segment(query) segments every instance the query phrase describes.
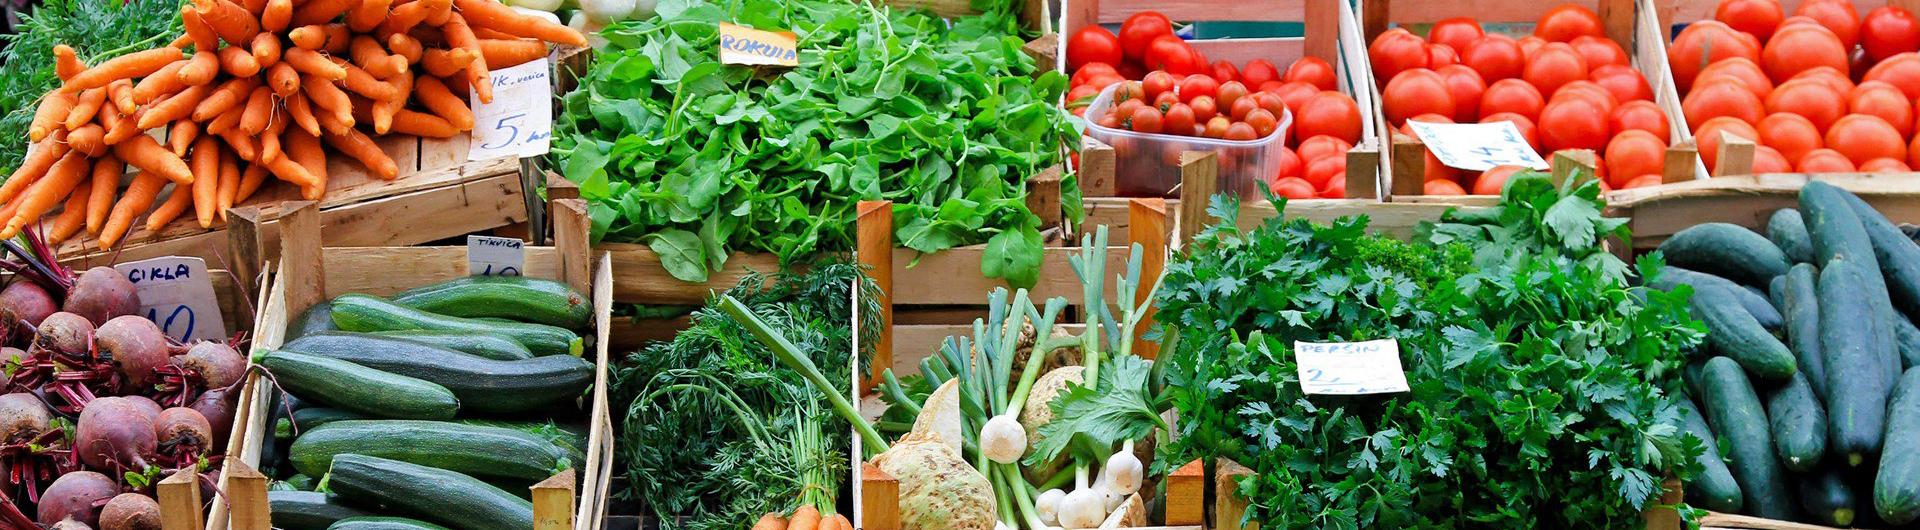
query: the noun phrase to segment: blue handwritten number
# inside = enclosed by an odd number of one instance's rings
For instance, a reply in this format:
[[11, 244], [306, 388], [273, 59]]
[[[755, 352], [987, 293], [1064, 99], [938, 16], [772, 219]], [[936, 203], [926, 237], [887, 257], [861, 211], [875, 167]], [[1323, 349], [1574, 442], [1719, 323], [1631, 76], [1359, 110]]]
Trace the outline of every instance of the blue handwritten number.
[[480, 147], [487, 149], [495, 149], [507, 146], [512, 144], [517, 140], [520, 133], [518, 127], [507, 123], [510, 120], [516, 120], [525, 116], [527, 113], [520, 113], [500, 118], [496, 123], [495, 131], [504, 129], [512, 131], [502, 141], [497, 144], [484, 144]]
[[[180, 317], [185, 316], [185, 327], [179, 330], [178, 336], [181, 341], [191, 340], [191, 335], [196, 325], [196, 317], [192, 308], [186, 305], [177, 305], [168, 315], [161, 326], [164, 333], [172, 336], [176, 329], [174, 325]], [[149, 321], [162, 322], [157, 316], [157, 309], [149, 308], [147, 316]]]
[[521, 272], [518, 268], [509, 266], [503, 266], [496, 274], [493, 264], [487, 264], [480, 275], [518, 276], [522, 276]]

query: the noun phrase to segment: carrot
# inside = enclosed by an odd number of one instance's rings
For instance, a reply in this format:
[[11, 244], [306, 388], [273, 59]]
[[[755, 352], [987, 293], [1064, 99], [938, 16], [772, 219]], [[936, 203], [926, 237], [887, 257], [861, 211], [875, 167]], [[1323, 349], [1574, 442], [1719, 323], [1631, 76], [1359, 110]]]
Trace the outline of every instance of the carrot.
[[218, 55], [223, 71], [234, 77], [248, 77], [258, 75], [261, 65], [253, 56], [250, 50], [237, 46], [230, 46], [221, 50]]
[[230, 110], [236, 109], [245, 102], [258, 83], [257, 78], [235, 78], [229, 80], [207, 95], [194, 109], [191, 115], [192, 119], [204, 122]]
[[187, 64], [178, 70], [177, 76], [181, 84], [192, 86], [199, 86], [211, 83], [220, 70], [220, 62], [218, 58], [218, 51], [196, 51]]
[[204, 136], [196, 141], [192, 155], [191, 167], [194, 174], [194, 180], [190, 188], [195, 214], [203, 228], [210, 228], [214, 218], [220, 174], [220, 162], [221, 152], [220, 141], [211, 136]]
[[139, 169], [181, 184], [191, 184], [193, 176], [185, 161], [157, 143], [151, 136], [137, 135], [113, 146], [113, 152], [118, 158]]
[[142, 130], [154, 128], [190, 116], [195, 108], [217, 91], [209, 85], [190, 86], [167, 99], [144, 108], [137, 127]]
[[241, 172], [235, 157], [231, 152], [222, 150], [219, 162], [219, 179], [216, 197], [216, 210], [218, 218], [224, 222], [227, 217], [227, 210], [231, 208], [237, 195], [241, 177]]
[[71, 150], [66, 140], [67, 132], [61, 130], [49, 139], [36, 145], [27, 155], [21, 164], [0, 187], [0, 203], [9, 203], [29, 185], [43, 177], [56, 162], [64, 157]]
[[181, 10], [181, 18], [186, 35], [191, 41], [195, 47], [196, 51], [217, 51], [219, 47], [219, 36], [211, 27], [207, 26], [197, 10], [191, 5], [182, 5]]
[[232, 204], [242, 204], [248, 199], [264, 184], [265, 178], [269, 173], [265, 164], [249, 164], [243, 171], [239, 180], [238, 190], [232, 200]]
[[311, 50], [318, 50], [324, 47], [327, 35], [323, 25], [308, 25], [295, 28], [287, 33], [288, 39], [295, 47]]
[[403, 34], [422, 22], [434, 11], [449, 8], [452, 4], [451, 0], [415, 0], [394, 7], [380, 27], [381, 32], [396, 34]]
[[286, 106], [289, 116], [294, 123], [309, 134], [317, 136], [322, 132], [318, 120], [312, 111], [308, 101], [304, 94], [295, 94], [287, 99]]
[[269, 68], [266, 76], [267, 86], [272, 92], [283, 97], [291, 97], [300, 90], [300, 74], [290, 65], [282, 61]]
[[201, 123], [189, 120], [179, 120], [172, 123], [167, 136], [168, 145], [177, 156], [185, 157], [189, 151], [195, 139], [200, 136]]
[[67, 134], [67, 142], [71, 149], [82, 153], [90, 157], [95, 157], [101, 155], [107, 150], [107, 146], [104, 142], [105, 129], [96, 123], [89, 123], [81, 127], [73, 129]]
[[[270, 119], [270, 123], [258, 136], [260, 147], [258, 157], [261, 162], [266, 163], [282, 155], [281, 136], [288, 120], [283, 116], [275, 116]], [[277, 108], [274, 113], [278, 113]]]
[[146, 230], [150, 232], [158, 231], [176, 219], [188, 209], [192, 202], [193, 195], [189, 187], [176, 184], [169, 198], [152, 212], [148, 217], [145, 224]]
[[303, 198], [318, 199], [323, 195], [328, 182], [327, 156], [319, 138], [296, 131], [288, 131], [283, 139], [287, 152], [287, 158], [296, 162], [313, 178], [313, 182], [307, 185], [301, 186]]
[[451, 2], [446, 6], [442, 7], [436, 5], [429, 9], [423, 23], [424, 26], [429, 26], [438, 27], [444, 25], [453, 12]]
[[276, 33], [282, 31], [292, 22], [293, 14], [293, 4], [291, 0], [268, 0], [259, 16], [262, 29], [269, 33]]
[[44, 95], [37, 107], [33, 118], [29, 126], [29, 141], [37, 142], [47, 137], [63, 126], [63, 122], [79, 99], [77, 94], [65, 92], [51, 92]]
[[569, 27], [515, 12], [512, 8], [493, 0], [454, 0], [460, 16], [476, 27], [484, 27], [523, 37], [531, 37], [550, 42], [580, 47], [588, 46], [585, 36]]
[[125, 170], [125, 163], [110, 155], [96, 159], [89, 188], [87, 193], [85, 225], [89, 233], [97, 235], [106, 221], [121, 177]]
[[98, 235], [97, 240], [98, 247], [103, 250], [110, 249], [128, 232], [135, 217], [146, 213], [152, 205], [156, 197], [168, 181], [166, 178], [142, 172], [136, 174], [122, 197], [114, 204], [107, 220]]
[[20, 198], [20, 204], [0, 232], [0, 239], [11, 239], [28, 223], [37, 220], [70, 195], [79, 182], [88, 177], [92, 161], [83, 153], [72, 149], [47, 171], [47, 175], [34, 183]]
[[306, 0], [301, 4], [299, 12], [294, 15], [293, 22], [294, 26], [302, 26], [329, 22], [346, 13], [361, 1], [358, 0]]
[[271, 90], [266, 87], [262, 86], [255, 88], [245, 105], [239, 125], [239, 130], [248, 135], [256, 135], [265, 130], [275, 105]]
[[357, 119], [350, 115], [343, 117], [333, 112], [328, 112], [324, 111], [315, 113], [316, 120], [323, 131], [328, 134], [343, 134], [357, 123]]
[[250, 163], [259, 162], [258, 142], [234, 127], [216, 135], [224, 140], [240, 158]]
[[163, 68], [168, 64], [183, 57], [181, 50], [169, 47], [161, 47], [127, 54], [102, 62], [74, 75], [65, 81], [61, 89], [68, 92], [76, 92], [87, 89], [103, 87], [115, 80], [135, 78], [149, 75]]
[[413, 88], [413, 94], [416, 100], [439, 117], [442, 118], [454, 128], [463, 131], [472, 129], [474, 117], [465, 100], [453, 95], [446, 85], [438, 78], [428, 76], [418, 78]]
[[821, 517], [817, 509], [812, 506], [809, 505], [798, 508], [790, 518], [787, 530], [817, 530], [820, 525]]
[[285, 62], [300, 72], [309, 76], [315, 76], [332, 81], [337, 81], [345, 79], [347, 75], [345, 69], [329, 60], [317, 52], [304, 48], [296, 48], [285, 51], [283, 58]]
[[187, 46], [192, 45], [191, 37], [183, 34], [170, 41], [166, 46], [181, 50], [184, 52]]
[[[374, 38], [363, 35], [352, 38], [350, 54], [353, 62], [377, 79], [388, 79], [409, 71], [407, 60], [402, 56], [388, 54]], [[381, 0], [367, 0], [372, 3]]]
[[227, 0], [193, 0], [194, 7], [206, 25], [228, 43], [237, 44], [245, 44], [261, 31], [258, 18], [245, 8]]
[[770, 512], [765, 514], [752, 526], [750, 530], [786, 530], [788, 524], [786, 519], [777, 513]]
[[425, 50], [419, 63], [428, 74], [437, 77], [450, 77], [463, 74], [464, 69], [472, 62], [475, 57], [471, 52], [465, 49], [458, 49], [446, 50], [437, 48]]
[[328, 134], [325, 138], [327, 144], [331, 146], [338, 152], [358, 160], [378, 177], [384, 180], [392, 180], [398, 176], [398, 168], [394, 161], [369, 137], [357, 130], [349, 129], [346, 134]]
[[461, 130], [450, 124], [444, 119], [435, 115], [402, 108], [397, 110], [393, 117], [389, 132], [393, 134], [403, 134], [429, 138], [450, 138], [460, 134]]
[[353, 34], [344, 23], [331, 23], [320, 27], [325, 33], [326, 38], [320, 49], [331, 54], [347, 54]]
[[49, 225], [43, 225], [47, 233], [47, 241], [51, 243], [60, 243], [78, 233], [84, 226], [88, 211], [86, 201], [89, 195], [81, 189], [75, 189], [69, 195], [65, 202], [61, 212]]
[[263, 33], [256, 36], [250, 46], [250, 50], [256, 62], [263, 68], [270, 67], [279, 63], [282, 52], [282, 45], [277, 34]]
[[855, 530], [847, 516], [843, 514], [834, 514], [830, 519], [837, 528], [844, 530]]
[[310, 75], [302, 76], [302, 89], [312, 104], [320, 110], [331, 111], [339, 121], [352, 125], [351, 110], [351, 104], [345, 92], [327, 80]]
[[479, 46], [478, 39], [473, 36], [464, 16], [452, 16], [442, 28], [449, 45], [466, 50], [475, 57], [466, 67], [467, 79], [479, 101], [483, 103], [490, 103], [492, 99], [492, 89], [489, 71], [490, 67]]
[[203, 129], [204, 134], [211, 135], [220, 135], [237, 127], [241, 120], [244, 116], [244, 112], [225, 112], [212, 120], [205, 123]]
[[133, 97], [133, 81], [126, 79], [122, 79], [109, 84], [106, 88], [108, 95], [108, 99], [122, 113], [130, 113], [136, 110], [137, 105]]
[[359, 67], [350, 63], [346, 63], [341, 65], [346, 72], [345, 82], [343, 84], [345, 89], [368, 97], [377, 100], [394, 99], [405, 95], [399, 89], [392, 84], [377, 79], [372, 75]]
[[547, 45], [543, 42], [535, 40], [514, 40], [480, 39], [479, 44], [481, 54], [489, 68], [505, 68], [526, 63], [546, 56], [548, 52]]
[[495, 39], [516, 40], [521, 38], [521, 37], [496, 30], [489, 28], [471, 28], [477, 38], [484, 39]]
[[264, 13], [267, 8], [268, 0], [239, 0], [239, 4], [250, 13], [258, 16]]
[[105, 87], [82, 90], [75, 103], [64, 117], [63, 126], [70, 131], [94, 120], [101, 106], [105, 103], [107, 95]]
[[106, 131], [103, 141], [109, 146], [119, 144], [143, 131], [138, 126], [138, 121], [150, 112], [151, 108], [145, 107], [138, 109], [132, 116], [122, 116], [116, 108], [109, 107], [101, 109], [101, 122]]
[[[132, 91], [134, 103], [143, 105], [154, 101], [165, 95], [180, 91], [187, 85], [182, 82], [178, 73], [182, 68], [189, 64], [189, 60], [180, 60], [170, 64], [160, 70], [136, 83]], [[130, 114], [128, 110], [122, 109], [122, 114]]]
[[65, 81], [73, 77], [86, 69], [86, 65], [79, 59], [74, 49], [65, 44], [58, 44], [53, 47], [52, 51], [55, 59], [56, 75], [60, 80]]
[[350, 29], [357, 33], [368, 33], [381, 25], [387, 18], [392, 4], [391, 0], [362, 0], [347, 12], [346, 20]]
[[395, 92], [392, 97], [374, 102], [371, 109], [371, 120], [376, 134], [384, 135], [390, 130], [393, 118], [397, 111], [404, 107], [408, 100], [407, 94], [413, 91], [413, 75], [403, 75], [394, 79]]
[[424, 49], [420, 42], [409, 35], [397, 33], [387, 37], [387, 47], [395, 55], [402, 57], [410, 64], [419, 62], [423, 57]]
[[270, 163], [264, 164], [273, 176], [302, 188], [318, 185], [317, 177], [300, 164], [294, 160], [292, 156], [283, 156]]

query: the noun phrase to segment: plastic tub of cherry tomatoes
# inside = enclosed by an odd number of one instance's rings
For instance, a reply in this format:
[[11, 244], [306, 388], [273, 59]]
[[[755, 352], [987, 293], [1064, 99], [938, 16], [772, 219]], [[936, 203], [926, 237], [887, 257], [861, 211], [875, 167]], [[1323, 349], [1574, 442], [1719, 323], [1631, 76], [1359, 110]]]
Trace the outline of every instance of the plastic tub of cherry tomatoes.
[[[1141, 82], [1126, 81], [1107, 86], [1086, 109], [1088, 137], [1113, 147], [1117, 157], [1117, 180], [1125, 189], [1174, 190], [1182, 180], [1178, 169], [1183, 152], [1208, 151], [1217, 154], [1219, 182], [1216, 191], [1251, 199], [1261, 198], [1272, 183], [1261, 176], [1279, 173], [1292, 116], [1278, 96], [1266, 93], [1226, 93], [1202, 76], [1191, 77], [1181, 86], [1152, 87], [1171, 75], [1156, 70]], [[1222, 111], [1212, 108], [1215, 99], [1236, 110]]]
[[1544, 160], [1561, 150], [1591, 150], [1596, 156], [1596, 170], [1605, 188], [1655, 185], [1667, 180], [1669, 171], [1692, 177], [1692, 148], [1675, 144], [1686, 139], [1664, 49], [1665, 36], [1652, 0], [1585, 0], [1569, 2], [1516, 2], [1505, 0], [1408, 1], [1372, 0], [1364, 4], [1370, 66], [1381, 87], [1383, 141], [1388, 147], [1390, 200], [1432, 200], [1467, 203], [1488, 201], [1492, 198], [1464, 199], [1463, 195], [1497, 196], [1512, 166], [1470, 172], [1445, 166], [1404, 126], [1407, 120], [1455, 123], [1512, 122]]

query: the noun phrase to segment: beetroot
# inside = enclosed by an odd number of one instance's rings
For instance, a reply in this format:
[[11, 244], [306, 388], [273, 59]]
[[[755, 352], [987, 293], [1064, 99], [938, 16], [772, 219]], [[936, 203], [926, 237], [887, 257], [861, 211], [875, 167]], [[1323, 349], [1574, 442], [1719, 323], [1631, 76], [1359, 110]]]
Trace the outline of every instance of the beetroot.
[[93, 267], [80, 274], [69, 291], [63, 309], [81, 315], [97, 325], [119, 316], [136, 314], [141, 306], [134, 285], [118, 271], [110, 267]]
[[236, 404], [237, 391], [227, 387], [210, 389], [203, 393], [188, 406], [199, 413], [212, 425], [214, 439], [218, 442], [223, 442], [228, 439], [234, 419]]
[[65, 519], [50, 526], [48, 530], [93, 530], [93, 528], [84, 523], [76, 521], [72, 519]]
[[16, 281], [0, 290], [0, 314], [11, 313], [15, 319], [22, 320], [33, 326], [38, 326], [48, 316], [59, 309], [50, 294], [40, 285], [27, 281]]
[[91, 526], [98, 522], [95, 503], [105, 501], [120, 493], [118, 485], [104, 474], [89, 471], [76, 471], [59, 477], [39, 498], [37, 520], [43, 524], [50, 524], [69, 518]]
[[170, 352], [167, 338], [159, 327], [149, 320], [138, 316], [127, 315], [113, 318], [102, 325], [95, 333], [100, 351], [110, 357], [117, 372], [125, 379], [128, 390], [144, 390], [151, 387], [156, 379], [155, 369], [167, 366]]
[[155, 418], [150, 418], [142, 407], [124, 398], [102, 397], [90, 402], [80, 415], [74, 441], [74, 450], [83, 464], [90, 468], [117, 472], [125, 470], [140, 470], [147, 467], [147, 460], [154, 457], [158, 442], [155, 432]]
[[6, 387], [11, 381], [11, 373], [24, 368], [27, 363], [33, 362], [25, 350], [8, 346], [10, 347], [0, 347], [0, 388]]
[[23, 393], [0, 394], [0, 444], [27, 441], [38, 438], [51, 428], [52, 414], [35, 395]]
[[159, 404], [151, 399], [144, 396], [133, 395], [135, 396], [125, 396], [122, 398], [139, 407], [149, 421], [157, 421], [163, 410]]
[[224, 388], [232, 385], [245, 375], [247, 361], [235, 351], [233, 347], [223, 342], [213, 341], [204, 341], [196, 344], [182, 357], [180, 366], [188, 371], [189, 379], [201, 384], [203, 388]]
[[124, 493], [112, 498], [102, 509], [99, 520], [101, 530], [161, 530], [161, 510], [155, 499], [136, 493]]
[[174, 467], [182, 467], [197, 462], [198, 458], [205, 455], [215, 444], [212, 427], [202, 414], [190, 408], [177, 407], [164, 410], [153, 424], [157, 441], [157, 452], [166, 462]]
[[90, 345], [95, 333], [95, 326], [82, 316], [68, 312], [56, 312], [45, 318], [37, 328], [36, 341], [41, 348], [68, 355], [85, 355], [91, 352]]

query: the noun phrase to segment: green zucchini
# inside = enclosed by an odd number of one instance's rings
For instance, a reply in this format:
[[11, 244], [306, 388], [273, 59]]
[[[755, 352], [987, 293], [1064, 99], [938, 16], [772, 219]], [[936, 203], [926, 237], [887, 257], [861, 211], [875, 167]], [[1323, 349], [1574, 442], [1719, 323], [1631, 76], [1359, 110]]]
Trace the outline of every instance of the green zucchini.
[[302, 474], [296, 474], [286, 478], [285, 483], [301, 491], [313, 491], [316, 485], [315, 479], [308, 475]]
[[1826, 448], [1827, 431], [1825, 414], [1804, 374], [1796, 373], [1787, 383], [1771, 391], [1766, 398], [1766, 412], [1770, 423], [1775, 449], [1782, 465], [1792, 471], [1807, 472], [1819, 465]]
[[1733, 291], [1723, 287], [1708, 285], [1698, 289], [1689, 303], [1694, 315], [1706, 324], [1708, 343], [1717, 351], [1739, 362], [1755, 379], [1771, 382], [1785, 381], [1797, 371], [1796, 362], [1790, 350], [1763, 327], [1740, 305]]
[[407, 518], [382, 516], [369, 516], [344, 519], [333, 524], [328, 530], [447, 530], [446, 527], [434, 524]]
[[534, 523], [531, 502], [464, 474], [400, 461], [355, 454], [342, 454], [334, 457], [329, 484], [333, 492], [352, 502], [383, 507], [400, 515], [413, 516], [460, 530], [531, 529]]
[[1810, 263], [1813, 258], [1812, 244], [1804, 220], [1799, 211], [1791, 208], [1778, 210], [1770, 217], [1766, 227], [1768, 239], [1775, 244], [1792, 263]]
[[352, 362], [324, 356], [283, 350], [263, 353], [256, 361], [286, 390], [331, 406], [380, 417], [411, 419], [451, 419], [460, 409], [460, 402], [450, 390], [435, 383], [360, 365]]
[[1819, 325], [1820, 313], [1817, 295], [1817, 273], [1812, 265], [1801, 263], [1790, 268], [1784, 279], [1782, 297], [1787, 343], [1795, 355], [1798, 369], [1805, 374], [1807, 381], [1824, 402], [1826, 398], [1826, 379], [1823, 356], [1820, 347]]
[[333, 323], [331, 315], [331, 303], [323, 301], [314, 304], [292, 321], [288, 323], [285, 338], [289, 340], [315, 332], [332, 330], [336, 329]]
[[1784, 320], [1779, 310], [1766, 296], [1757, 294], [1730, 280], [1710, 274], [1670, 266], [1662, 268], [1653, 286], [1662, 290], [1671, 290], [1674, 286], [1683, 284], [1692, 286], [1696, 292], [1708, 286], [1719, 286], [1734, 292], [1742, 306], [1764, 327], [1770, 330], [1782, 328]]
[[580, 356], [582, 351], [582, 339], [572, 331], [550, 325], [510, 322], [492, 322], [440, 315], [402, 306], [377, 297], [360, 294], [346, 294], [333, 300], [332, 319], [341, 330], [364, 332], [407, 330], [426, 330], [498, 333], [519, 342], [537, 355], [565, 355]]
[[1774, 519], [1788, 519], [1792, 514], [1785, 477], [1776, 458], [1765, 411], [1744, 370], [1733, 360], [1722, 357], [1709, 360], [1702, 375], [1705, 391], [1703, 402], [1709, 421], [1722, 441], [1729, 446], [1730, 469], [1740, 486], [1747, 514]]
[[418, 330], [375, 331], [374, 335], [411, 340], [491, 359], [504, 360], [520, 360], [534, 357], [533, 353], [524, 346], [505, 336], [487, 332], [463, 332]]
[[1853, 524], [1856, 517], [1855, 498], [1852, 487], [1838, 466], [1823, 466], [1810, 474], [1803, 476], [1799, 484], [1799, 494], [1803, 510], [1817, 523], [1835, 527], [1848, 527]]
[[1715, 437], [1708, 425], [1703, 412], [1689, 399], [1683, 396], [1677, 401], [1685, 416], [1684, 423], [1687, 433], [1702, 441], [1705, 451], [1695, 459], [1702, 467], [1702, 472], [1694, 477], [1684, 488], [1688, 502], [1716, 511], [1731, 513], [1738, 513], [1744, 504], [1740, 488], [1727, 466]]
[[506, 413], [534, 410], [579, 396], [594, 381], [593, 365], [577, 356], [547, 356], [515, 361], [493, 360], [442, 348], [424, 347], [391, 347], [404, 340], [342, 332], [329, 332], [310, 335], [286, 344], [288, 349], [344, 360], [381, 370], [429, 381], [444, 386], [459, 398], [463, 410]]
[[331, 525], [340, 520], [371, 515], [356, 508], [341, 503], [339, 497], [326, 493], [307, 491], [269, 491], [267, 495], [272, 527], [285, 530], [327, 530]]
[[1821, 351], [1825, 370], [1829, 437], [1828, 448], [1850, 467], [1859, 467], [1879, 452], [1882, 432], [1885, 425], [1887, 396], [1884, 358], [1876, 349], [1880, 346], [1877, 334], [1885, 319], [1870, 317], [1878, 314], [1871, 297], [1862, 295], [1868, 284], [1866, 277], [1878, 275], [1874, 271], [1842, 254], [1833, 258], [1821, 272], [1817, 292], [1820, 314]]
[[1884, 521], [1898, 525], [1903, 525], [1920, 518], [1920, 369], [1910, 369], [1902, 375], [1887, 408], [1892, 411], [1886, 427], [1885, 450], [1880, 456], [1879, 467], [1874, 483], [1874, 503], [1876, 511]]
[[[564, 426], [552, 421], [531, 422], [521, 421], [509, 421], [486, 419], [455, 419], [455, 423], [466, 425], [503, 428], [515, 430], [544, 439], [566, 450], [571, 461], [577, 464], [584, 463], [587, 444], [587, 436], [584, 425], [578, 427]], [[543, 480], [548, 477], [539, 477]]]
[[276, 422], [275, 429], [276, 438], [291, 439], [333, 421], [369, 419], [367, 415], [349, 410], [326, 407], [309, 407], [297, 410], [288, 418], [282, 418]]
[[1785, 273], [1788, 263], [1782, 251], [1765, 237], [1746, 228], [1728, 223], [1705, 223], [1680, 230], [1659, 245], [1658, 249], [1672, 265], [1721, 276], [1744, 285], [1765, 286], [1771, 278]]
[[467, 425], [449, 422], [400, 420], [349, 420], [334, 422], [308, 431], [293, 442], [288, 457], [299, 472], [311, 475], [324, 474], [336, 454], [355, 453], [413, 463], [472, 475], [539, 480], [547, 478], [570, 466], [569, 451], [544, 438], [513, 429]]
[[592, 316], [592, 303], [586, 296], [557, 281], [519, 276], [468, 276], [403, 292], [393, 297], [394, 303], [441, 315], [469, 318], [498, 317], [550, 325], [570, 329], [586, 329]]

